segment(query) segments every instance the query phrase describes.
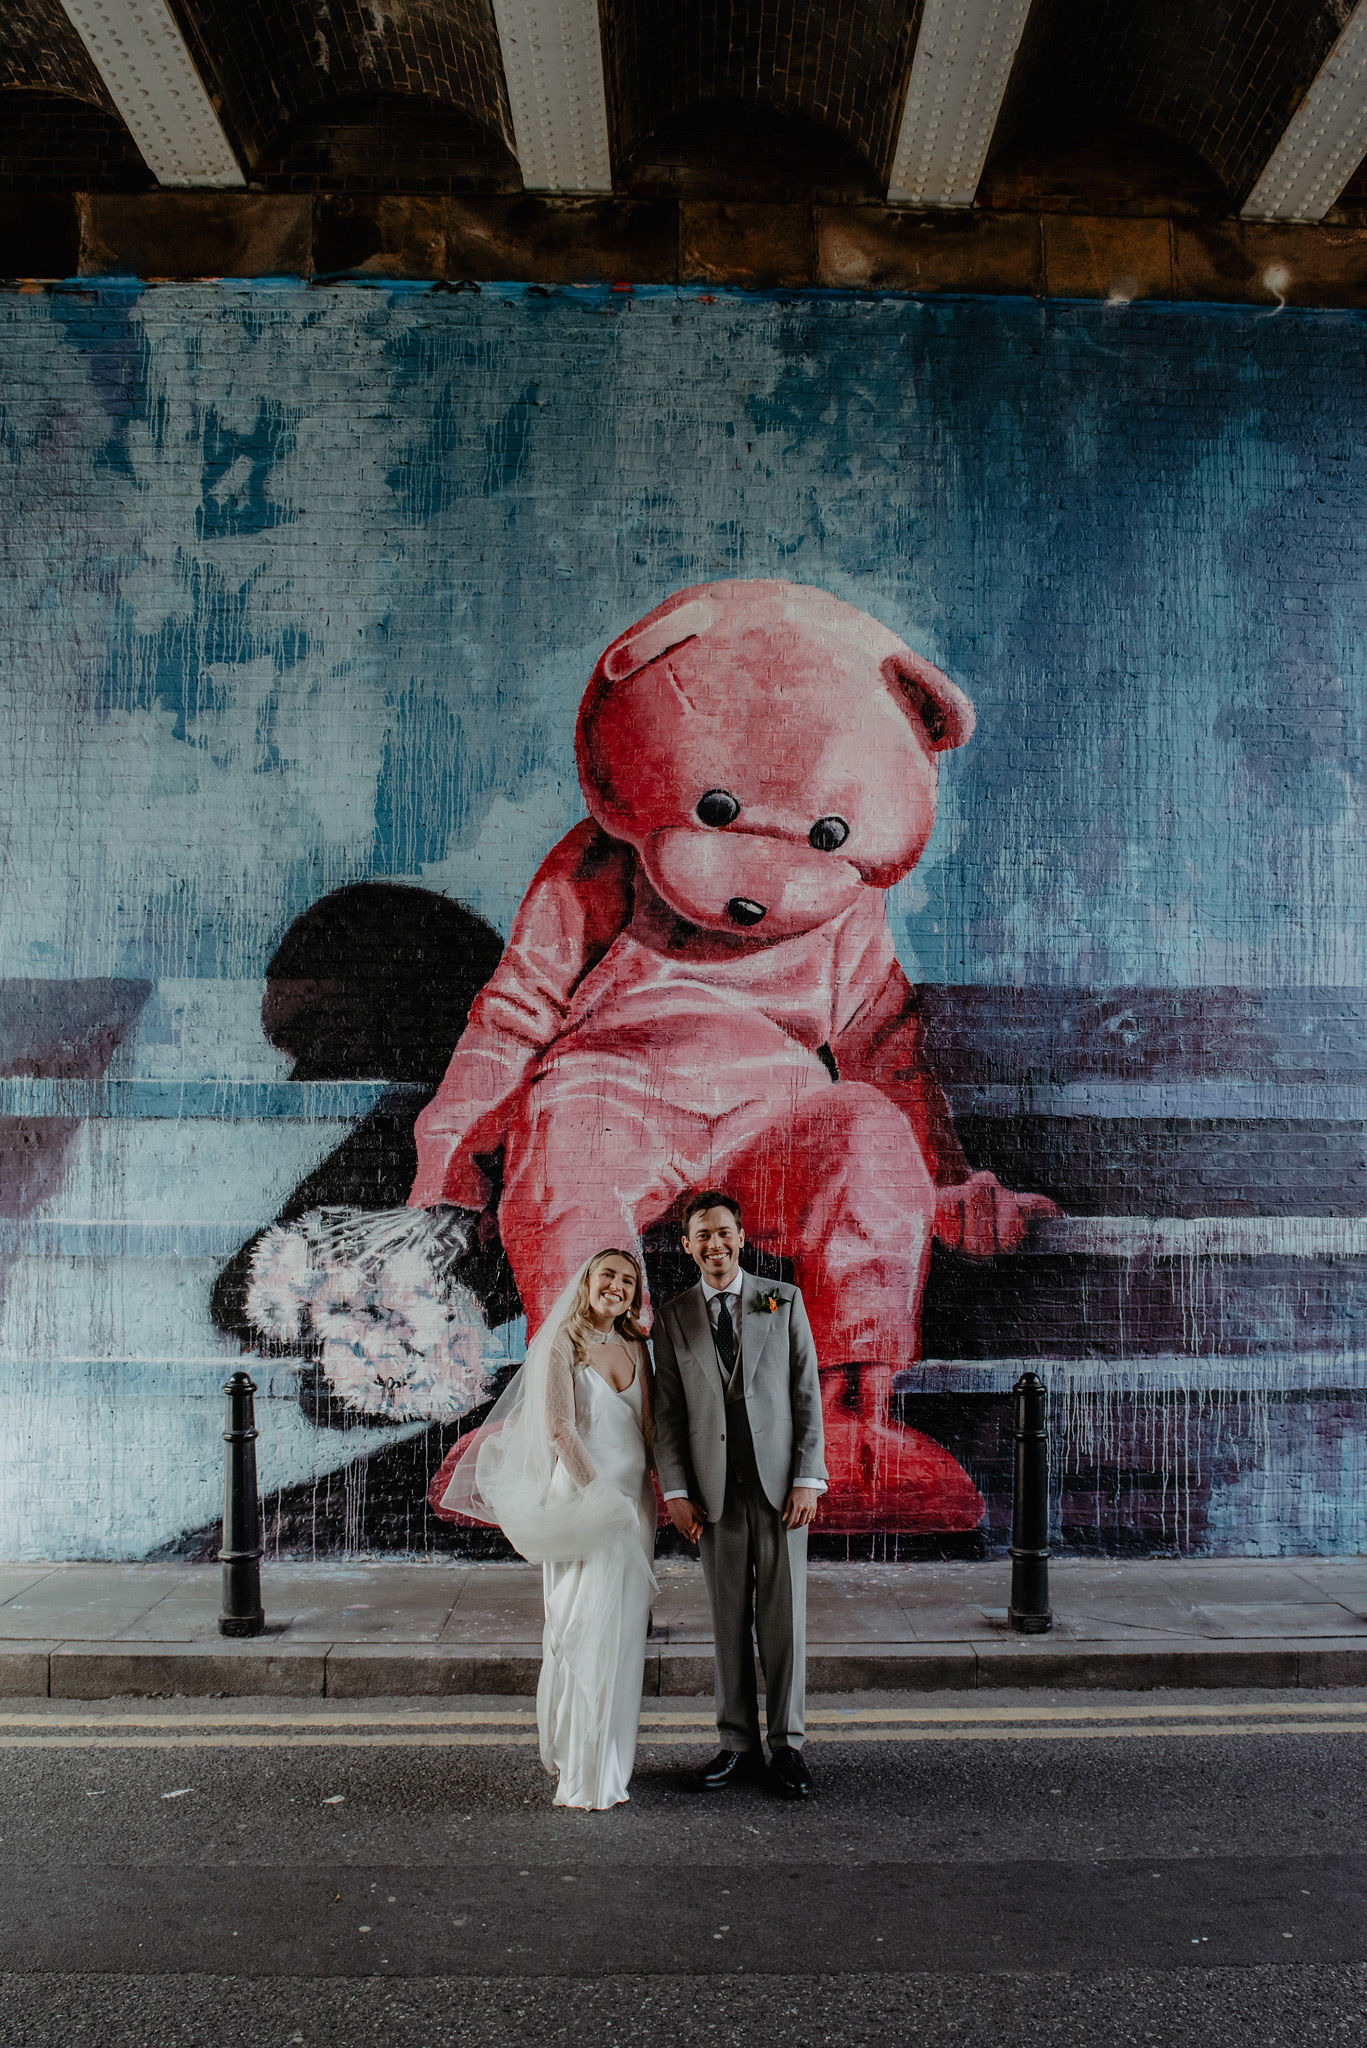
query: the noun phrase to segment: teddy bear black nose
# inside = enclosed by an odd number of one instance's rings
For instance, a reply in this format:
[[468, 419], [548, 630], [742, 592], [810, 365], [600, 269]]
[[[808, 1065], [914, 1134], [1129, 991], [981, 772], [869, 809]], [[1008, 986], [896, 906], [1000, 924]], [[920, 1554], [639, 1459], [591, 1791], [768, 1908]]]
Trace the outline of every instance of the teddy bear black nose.
[[849, 827], [845, 820], [837, 815], [830, 815], [818, 819], [809, 832], [809, 841], [815, 850], [830, 852], [839, 848], [849, 836]]
[[751, 900], [737, 897], [730, 899], [726, 907], [728, 916], [732, 922], [742, 926], [750, 926], [758, 924], [766, 916], [766, 907]]

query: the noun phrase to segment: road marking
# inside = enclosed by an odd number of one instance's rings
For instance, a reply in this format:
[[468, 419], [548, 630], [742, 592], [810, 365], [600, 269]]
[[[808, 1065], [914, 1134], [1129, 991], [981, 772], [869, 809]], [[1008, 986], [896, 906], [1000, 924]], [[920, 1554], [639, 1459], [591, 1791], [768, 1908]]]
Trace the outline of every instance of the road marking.
[[517, 1710], [464, 1710], [379, 1713], [358, 1709], [340, 1712], [300, 1712], [287, 1709], [237, 1712], [181, 1713], [148, 1713], [128, 1712], [112, 1715], [53, 1713], [0, 1713], [0, 1729], [23, 1727], [125, 1728], [274, 1727], [418, 1726], [427, 1724], [483, 1727], [502, 1724], [525, 1725], [535, 1723], [534, 1708]]
[[[1367, 1719], [1367, 1699], [1304, 1699], [1298, 1697], [1273, 1701], [1062, 1705], [1053, 1704], [816, 1709], [808, 1713], [809, 1726], [853, 1735], [860, 1726], [897, 1729], [944, 1724], [1007, 1724], [1011, 1726], [1214, 1719], [1222, 1720], [1318, 1716]], [[452, 1709], [376, 1711], [357, 1706], [333, 1711], [278, 1709], [192, 1713], [127, 1711], [116, 1714], [53, 1712], [0, 1712], [0, 1741], [6, 1731], [131, 1730], [212, 1731], [219, 1729], [316, 1730], [334, 1731], [535, 1728], [535, 1709]], [[710, 1711], [643, 1707], [641, 1728], [711, 1730], [715, 1724]]]
[[1092, 1705], [1076, 1708], [1059, 1705], [1036, 1705], [1020, 1707], [971, 1707], [859, 1709], [821, 1709], [810, 1714], [807, 1719], [835, 1726], [849, 1720], [879, 1722], [969, 1720], [973, 1721], [1090, 1720], [1136, 1720], [1175, 1715], [1185, 1718], [1208, 1716], [1272, 1716], [1286, 1714], [1367, 1714], [1367, 1699], [1296, 1700], [1292, 1701], [1267, 1701], [1240, 1703], [1212, 1702], [1184, 1703], [1180, 1706], [1158, 1703], [1113, 1706]]
[[[490, 1728], [458, 1727], [407, 1730], [387, 1727], [361, 1732], [339, 1730], [246, 1732], [225, 1729], [199, 1734], [186, 1731], [157, 1734], [78, 1732], [0, 1734], [0, 1750], [119, 1749], [134, 1750], [444, 1748], [535, 1746], [538, 1737], [534, 1726]], [[1081, 1717], [1075, 1724], [1038, 1725], [965, 1723], [947, 1726], [858, 1726], [825, 1734], [822, 1746], [877, 1743], [892, 1745], [917, 1743], [1128, 1740], [1194, 1737], [1266, 1736], [1292, 1734], [1367, 1734], [1367, 1720], [1282, 1719], [1213, 1721], [1154, 1720], [1143, 1723], [1090, 1724]], [[643, 1748], [711, 1746], [711, 1723], [652, 1729], [643, 1736]]]

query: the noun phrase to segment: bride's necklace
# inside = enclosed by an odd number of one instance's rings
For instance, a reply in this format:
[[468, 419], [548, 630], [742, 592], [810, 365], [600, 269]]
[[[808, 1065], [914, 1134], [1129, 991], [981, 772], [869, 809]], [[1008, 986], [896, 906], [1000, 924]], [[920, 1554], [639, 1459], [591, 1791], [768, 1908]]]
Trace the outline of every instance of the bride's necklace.
[[613, 1339], [616, 1334], [615, 1324], [605, 1332], [601, 1332], [594, 1328], [590, 1331], [593, 1339], [598, 1345], [603, 1346]]

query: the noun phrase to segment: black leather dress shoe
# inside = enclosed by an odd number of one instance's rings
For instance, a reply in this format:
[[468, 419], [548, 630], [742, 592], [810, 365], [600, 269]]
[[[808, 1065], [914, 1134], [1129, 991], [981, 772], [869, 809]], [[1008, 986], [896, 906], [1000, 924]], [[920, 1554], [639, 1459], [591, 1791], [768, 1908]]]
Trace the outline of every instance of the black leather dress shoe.
[[762, 1754], [751, 1751], [721, 1750], [696, 1777], [695, 1783], [698, 1790], [711, 1790], [720, 1789], [744, 1782], [753, 1782], [764, 1774]]
[[777, 1796], [790, 1799], [801, 1799], [809, 1797], [813, 1789], [812, 1775], [800, 1752], [784, 1745], [771, 1750], [769, 1781]]

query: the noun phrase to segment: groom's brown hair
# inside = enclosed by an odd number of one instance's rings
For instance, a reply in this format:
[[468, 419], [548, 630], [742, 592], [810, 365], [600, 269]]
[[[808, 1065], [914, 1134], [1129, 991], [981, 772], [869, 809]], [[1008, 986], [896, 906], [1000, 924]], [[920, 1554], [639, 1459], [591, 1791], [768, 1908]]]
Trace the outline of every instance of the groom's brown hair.
[[739, 1227], [743, 1228], [743, 1219], [740, 1205], [734, 1197], [722, 1190], [716, 1189], [706, 1189], [694, 1195], [689, 1201], [683, 1214], [682, 1233], [687, 1238], [693, 1217], [697, 1214], [718, 1207], [729, 1210]]

